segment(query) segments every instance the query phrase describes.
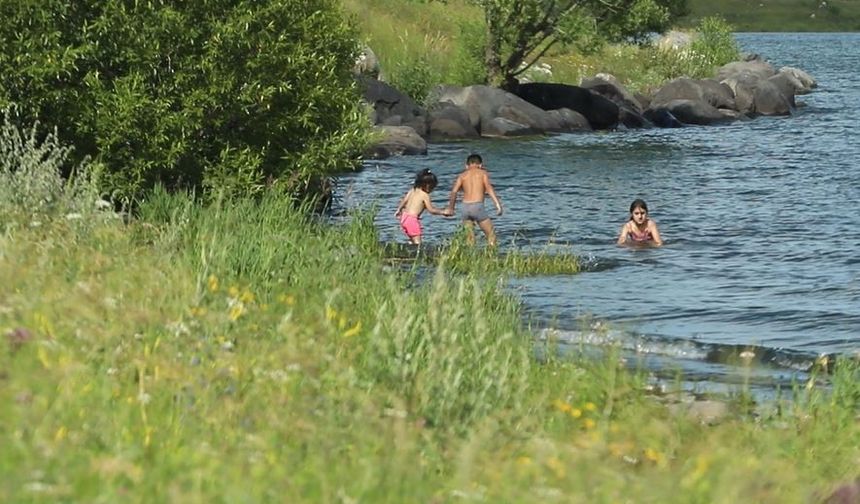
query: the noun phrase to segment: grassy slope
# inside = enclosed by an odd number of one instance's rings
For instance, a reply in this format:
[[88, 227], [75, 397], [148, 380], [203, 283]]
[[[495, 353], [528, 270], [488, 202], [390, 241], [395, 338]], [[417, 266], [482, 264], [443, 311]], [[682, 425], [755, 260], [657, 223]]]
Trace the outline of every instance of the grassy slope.
[[714, 15], [721, 15], [739, 31], [783, 31], [787, 32], [804, 31], [860, 31], [860, 2], [853, 0], [688, 0], [692, 13], [681, 22], [686, 26], [692, 26], [701, 18]]
[[846, 369], [832, 390], [800, 387], [796, 402], [755, 419], [740, 410], [712, 427], [667, 409], [643, 393], [644, 381], [619, 369], [617, 358], [537, 363], [514, 301], [498, 293], [497, 278], [439, 275], [422, 287], [382, 268], [370, 219], [360, 219], [341, 229], [322, 225], [275, 199], [204, 208], [164, 197], [143, 207], [142, 221], [97, 223], [61, 218], [7, 230], [0, 239], [0, 338], [0, 502], [527, 502], [808, 503], [812, 496], [855, 476], [860, 444], [858, 369]]

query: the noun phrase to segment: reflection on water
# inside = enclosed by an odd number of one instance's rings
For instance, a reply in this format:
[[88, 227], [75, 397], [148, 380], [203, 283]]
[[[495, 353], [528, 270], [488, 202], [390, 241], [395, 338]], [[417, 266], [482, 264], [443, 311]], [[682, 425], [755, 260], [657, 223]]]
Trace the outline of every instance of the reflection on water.
[[[398, 198], [409, 186], [416, 170], [431, 167], [441, 180], [433, 201], [443, 205], [449, 188], [469, 152], [481, 152], [507, 212], [494, 220], [503, 246], [544, 247], [549, 243], [584, 257], [588, 271], [576, 276], [540, 277], [512, 281], [511, 286], [521, 297], [531, 318], [564, 331], [582, 331], [584, 318], [604, 319], [633, 339], [677, 345], [747, 345], [803, 362], [820, 353], [852, 353], [860, 349], [860, 254], [855, 207], [860, 198], [860, 148], [853, 138], [860, 109], [860, 84], [852, 75], [860, 65], [860, 52], [845, 49], [860, 44], [860, 34], [741, 34], [737, 36], [744, 49], [762, 54], [776, 65], [802, 68], [818, 79], [820, 90], [797, 99], [803, 104], [791, 118], [765, 118], [713, 127], [575, 134], [528, 140], [465, 142], [430, 146], [430, 155], [369, 163], [363, 172], [341, 178], [337, 194], [341, 209], [376, 203], [380, 209], [376, 222], [384, 241], [404, 241], [392, 214]], [[667, 244], [661, 249], [631, 250], [613, 245], [632, 198], [645, 198]], [[423, 220], [429, 242], [441, 243], [457, 231], [458, 220], [426, 216]]]

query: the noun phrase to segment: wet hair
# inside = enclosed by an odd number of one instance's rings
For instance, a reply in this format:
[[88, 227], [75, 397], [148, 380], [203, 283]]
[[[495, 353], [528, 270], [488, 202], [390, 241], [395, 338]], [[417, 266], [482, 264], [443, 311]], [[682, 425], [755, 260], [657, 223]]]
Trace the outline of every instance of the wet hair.
[[433, 190], [437, 186], [438, 182], [436, 175], [432, 173], [430, 169], [424, 169], [419, 172], [416, 175], [413, 187], [416, 188], [420, 188], [425, 190], [428, 192]]
[[480, 155], [478, 154], [473, 153], [467, 157], [466, 162], [467, 165], [472, 164], [482, 164], [482, 159]]
[[636, 198], [631, 204], [629, 209], [629, 213], [632, 215], [633, 211], [638, 208], [639, 208], [643, 209], [647, 214], [648, 212], [648, 208], [646, 202], [642, 199]]

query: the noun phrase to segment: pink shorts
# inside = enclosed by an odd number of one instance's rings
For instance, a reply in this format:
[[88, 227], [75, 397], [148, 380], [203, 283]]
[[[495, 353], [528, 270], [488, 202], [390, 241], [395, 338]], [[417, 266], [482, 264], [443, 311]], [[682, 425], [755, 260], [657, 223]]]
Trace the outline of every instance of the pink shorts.
[[400, 217], [400, 221], [401, 227], [405, 234], [410, 238], [422, 235], [422, 230], [419, 217], [403, 212]]

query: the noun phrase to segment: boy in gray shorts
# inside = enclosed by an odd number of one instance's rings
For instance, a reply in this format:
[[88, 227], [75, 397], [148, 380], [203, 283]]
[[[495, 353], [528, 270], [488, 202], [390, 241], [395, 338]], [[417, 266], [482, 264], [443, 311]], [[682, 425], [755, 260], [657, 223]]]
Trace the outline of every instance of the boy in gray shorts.
[[487, 172], [483, 165], [481, 155], [473, 154], [467, 157], [465, 170], [458, 176], [450, 192], [448, 210], [453, 213], [459, 191], [463, 190], [463, 205], [462, 216], [467, 228], [469, 242], [474, 243], [473, 223], [477, 223], [485, 235], [490, 246], [497, 244], [493, 225], [484, 207], [485, 195], [489, 195], [496, 207], [497, 215], [502, 216], [503, 209], [491, 183]]

